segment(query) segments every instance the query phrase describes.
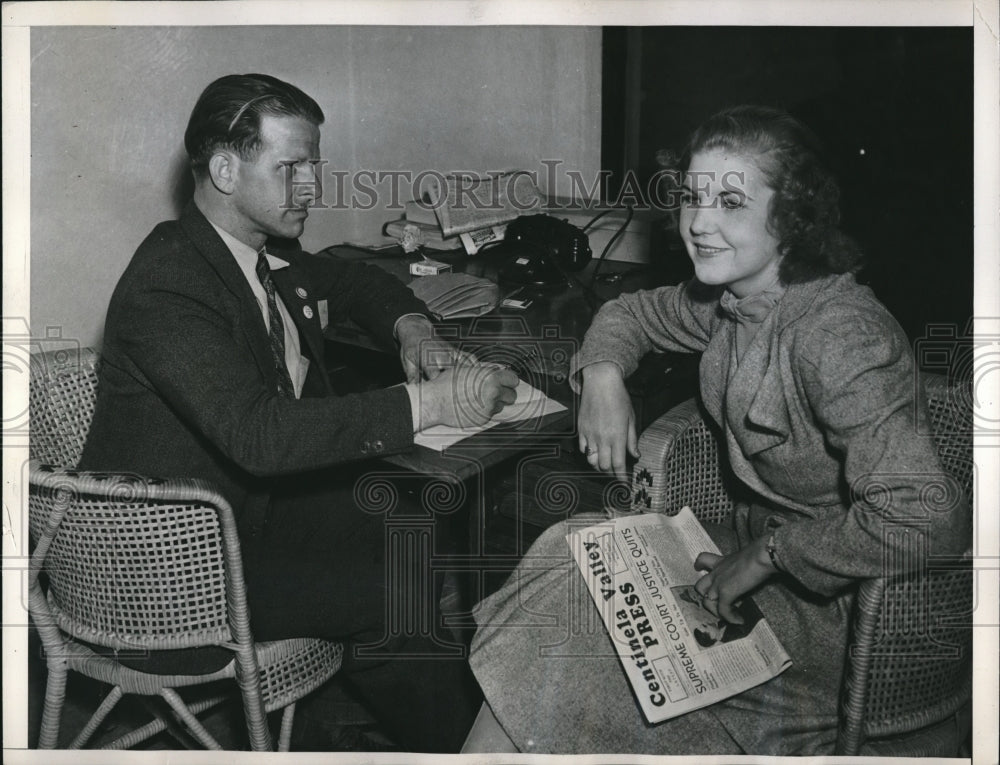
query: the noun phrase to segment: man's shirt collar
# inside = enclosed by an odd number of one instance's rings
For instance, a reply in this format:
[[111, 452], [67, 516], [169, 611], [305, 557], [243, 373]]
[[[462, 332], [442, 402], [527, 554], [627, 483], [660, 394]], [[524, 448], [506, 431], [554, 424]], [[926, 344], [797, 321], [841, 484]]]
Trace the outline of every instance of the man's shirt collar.
[[[257, 263], [257, 251], [230, 234], [210, 220], [209, 222], [223, 240], [233, 255], [243, 268], [253, 273]], [[267, 253], [266, 257], [271, 271], [286, 267], [290, 265], [288, 261]]]

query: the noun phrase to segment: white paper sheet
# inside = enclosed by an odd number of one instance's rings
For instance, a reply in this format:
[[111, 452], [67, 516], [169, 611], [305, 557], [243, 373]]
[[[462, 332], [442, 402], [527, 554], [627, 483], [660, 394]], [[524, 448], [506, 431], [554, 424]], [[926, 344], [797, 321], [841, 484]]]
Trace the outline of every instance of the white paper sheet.
[[565, 406], [550, 398], [540, 391], [522, 380], [517, 387], [517, 398], [515, 402], [507, 406], [491, 420], [482, 426], [467, 428], [459, 428], [441, 425], [428, 428], [415, 434], [414, 439], [415, 443], [440, 452], [470, 436], [488, 429], [501, 422], [514, 422], [542, 417], [548, 414], [565, 410]]

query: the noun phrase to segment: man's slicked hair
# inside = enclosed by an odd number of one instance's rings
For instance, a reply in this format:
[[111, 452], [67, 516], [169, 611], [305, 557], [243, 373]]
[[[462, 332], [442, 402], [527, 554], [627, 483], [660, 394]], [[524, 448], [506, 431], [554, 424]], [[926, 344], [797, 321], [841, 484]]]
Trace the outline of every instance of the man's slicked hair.
[[220, 149], [231, 150], [244, 160], [252, 160], [262, 144], [261, 123], [263, 115], [299, 117], [317, 126], [323, 123], [324, 115], [317, 102], [297, 87], [271, 76], [262, 74], [225, 75], [211, 83], [201, 94], [192, 112], [185, 134], [185, 146], [191, 167], [196, 175], [203, 175], [213, 154]]

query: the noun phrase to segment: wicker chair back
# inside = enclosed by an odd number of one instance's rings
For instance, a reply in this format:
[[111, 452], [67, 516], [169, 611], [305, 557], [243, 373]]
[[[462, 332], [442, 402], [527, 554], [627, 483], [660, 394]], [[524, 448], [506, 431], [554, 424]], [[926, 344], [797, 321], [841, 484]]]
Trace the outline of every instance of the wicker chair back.
[[30, 430], [29, 457], [43, 464], [71, 468], [78, 464], [95, 410], [97, 387], [98, 354], [91, 348], [72, 350], [55, 350], [32, 354], [30, 363], [29, 402]]

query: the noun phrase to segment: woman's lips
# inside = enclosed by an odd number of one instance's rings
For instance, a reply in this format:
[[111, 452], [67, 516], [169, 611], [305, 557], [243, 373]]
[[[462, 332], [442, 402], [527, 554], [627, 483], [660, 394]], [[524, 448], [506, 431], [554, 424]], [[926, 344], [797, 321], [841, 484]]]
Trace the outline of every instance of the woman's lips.
[[698, 254], [702, 256], [709, 257], [713, 256], [725, 251], [727, 248], [715, 247], [707, 245], [695, 243], [694, 245]]

